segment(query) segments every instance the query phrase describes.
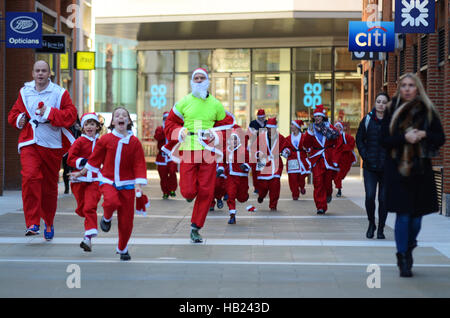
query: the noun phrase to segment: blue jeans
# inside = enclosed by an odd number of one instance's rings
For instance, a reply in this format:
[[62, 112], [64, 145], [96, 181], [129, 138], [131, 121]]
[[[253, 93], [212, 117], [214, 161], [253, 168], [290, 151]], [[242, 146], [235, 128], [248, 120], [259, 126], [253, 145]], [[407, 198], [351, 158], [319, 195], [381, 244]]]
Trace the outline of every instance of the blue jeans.
[[396, 221], [395, 226], [395, 237], [397, 249], [398, 253], [403, 253], [407, 252], [408, 248], [413, 246], [417, 244], [416, 239], [421, 228], [422, 216], [417, 217], [413, 217], [408, 214], [401, 214], [397, 213]]
[[385, 202], [385, 197], [386, 197], [384, 184], [383, 179], [383, 171], [379, 172], [375, 172], [365, 169], [363, 170], [365, 193], [365, 205], [368, 218], [370, 223], [375, 224], [375, 201], [377, 189], [378, 184], [378, 214], [379, 224], [378, 228], [383, 230], [387, 216], [387, 212]]

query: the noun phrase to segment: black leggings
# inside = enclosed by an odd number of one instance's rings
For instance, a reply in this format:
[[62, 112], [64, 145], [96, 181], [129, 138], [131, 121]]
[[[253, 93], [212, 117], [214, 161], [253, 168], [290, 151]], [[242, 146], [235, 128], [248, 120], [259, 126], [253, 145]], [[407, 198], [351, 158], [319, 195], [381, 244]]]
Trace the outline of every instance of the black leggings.
[[364, 168], [363, 172], [365, 191], [366, 192], [365, 201], [365, 205], [368, 218], [369, 222], [375, 224], [375, 201], [377, 186], [378, 184], [378, 210], [379, 228], [384, 228], [387, 216], [386, 203], [386, 198], [385, 187], [383, 181], [383, 171], [378, 172], [370, 171]]

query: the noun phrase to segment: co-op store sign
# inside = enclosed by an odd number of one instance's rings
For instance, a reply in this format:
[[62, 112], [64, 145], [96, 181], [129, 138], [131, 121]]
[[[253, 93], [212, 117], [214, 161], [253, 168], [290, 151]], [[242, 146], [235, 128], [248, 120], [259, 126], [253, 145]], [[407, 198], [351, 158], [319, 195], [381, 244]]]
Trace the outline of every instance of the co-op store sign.
[[350, 21], [349, 24], [348, 40], [349, 46], [349, 51], [366, 52], [391, 52], [395, 50], [395, 39], [394, 22], [376, 22], [354, 21]]
[[42, 13], [34, 12], [6, 12], [6, 48], [42, 48]]

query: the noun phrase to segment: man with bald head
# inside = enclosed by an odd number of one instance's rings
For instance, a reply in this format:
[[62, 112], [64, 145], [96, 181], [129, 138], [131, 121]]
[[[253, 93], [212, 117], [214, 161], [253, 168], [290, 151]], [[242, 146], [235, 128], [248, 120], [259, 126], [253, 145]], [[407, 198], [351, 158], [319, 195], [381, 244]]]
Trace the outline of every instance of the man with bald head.
[[59, 172], [63, 154], [67, 151], [74, 139], [68, 128], [74, 123], [77, 117], [77, 110], [73, 104], [69, 94], [65, 89], [51, 82], [51, 71], [48, 63], [41, 60], [34, 64], [32, 72], [33, 81], [25, 83], [20, 90], [18, 98], [8, 115], [8, 122], [14, 127], [20, 131], [18, 143], [18, 151], [20, 155], [22, 182], [22, 198], [26, 227], [25, 236], [39, 235], [40, 221], [42, 217], [45, 227], [44, 234], [45, 240], [51, 240], [54, 235], [53, 221], [56, 212], [58, 191]]

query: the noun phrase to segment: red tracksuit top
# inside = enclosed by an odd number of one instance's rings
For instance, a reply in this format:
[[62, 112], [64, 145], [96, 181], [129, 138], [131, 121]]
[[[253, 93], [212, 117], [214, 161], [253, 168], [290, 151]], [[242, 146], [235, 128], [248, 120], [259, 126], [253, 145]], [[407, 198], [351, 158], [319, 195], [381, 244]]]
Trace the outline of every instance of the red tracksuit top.
[[146, 163], [144, 153], [141, 142], [130, 131], [126, 137], [122, 135], [115, 130], [101, 137], [96, 144], [93, 152], [89, 158], [86, 167], [89, 170], [99, 173], [99, 181], [103, 183], [113, 184], [117, 187], [138, 184], [147, 184], [146, 167]]
[[[82, 134], [74, 143], [69, 150], [67, 161], [67, 164], [76, 169], [73, 171], [80, 171], [85, 167], [80, 163], [84, 159], [88, 159], [92, 153], [96, 143], [98, 140], [98, 134], [92, 138], [84, 134]], [[81, 176], [71, 182], [91, 182], [98, 181], [98, 177], [97, 173], [88, 170], [86, 176]]]
[[[309, 162], [307, 151], [304, 146], [305, 134], [300, 134], [300, 139], [299, 144], [295, 147], [293, 140], [293, 134], [292, 134], [285, 138], [286, 142], [285, 146], [290, 150], [290, 154], [287, 160], [287, 169], [288, 173], [295, 173], [308, 174], [310, 173], [311, 165], [310, 160]], [[291, 164], [291, 160], [295, 162]]]

